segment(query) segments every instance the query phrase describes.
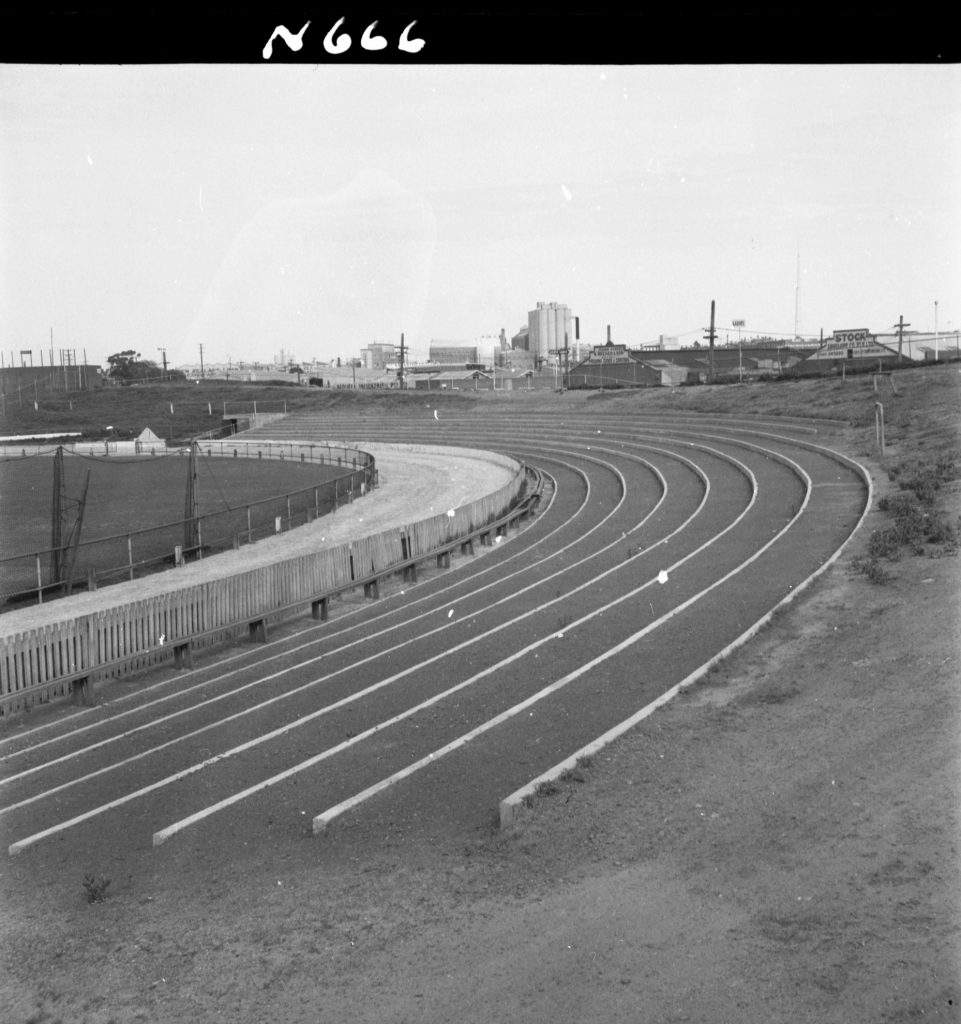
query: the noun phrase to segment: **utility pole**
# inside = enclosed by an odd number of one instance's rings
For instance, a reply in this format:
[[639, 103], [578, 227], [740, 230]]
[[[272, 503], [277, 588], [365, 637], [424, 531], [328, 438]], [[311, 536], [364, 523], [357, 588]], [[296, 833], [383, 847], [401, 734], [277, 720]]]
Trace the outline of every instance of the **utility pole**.
[[165, 378], [167, 374], [167, 362], [166, 349], [162, 347], [158, 347], [158, 351], [160, 351], [162, 355], [163, 374]]
[[405, 355], [406, 353], [404, 337], [404, 332], [401, 333], [399, 366], [398, 377], [399, 385], [402, 389], [406, 387], [405, 380]]
[[202, 556], [201, 548], [199, 482], [197, 459], [199, 447], [197, 441], [192, 441], [190, 447], [187, 482], [185, 498], [184, 537], [184, 543], [183, 552], [185, 556], [190, 552], [196, 551], [198, 557]]
[[903, 332], [905, 327], [911, 326], [910, 323], [905, 323], [903, 319], [903, 314], [899, 316], [898, 333], [899, 342], [898, 351], [898, 364], [901, 365], [902, 361]]
[[200, 375], [202, 379], [204, 376], [204, 368], [203, 355], [204, 347], [202, 343], [199, 344], [200, 362]]
[[715, 300], [711, 300], [711, 305], [710, 326], [708, 334], [705, 335], [705, 339], [709, 341], [709, 384], [713, 384], [715, 376], [715, 339], [716, 335], [715, 328]]

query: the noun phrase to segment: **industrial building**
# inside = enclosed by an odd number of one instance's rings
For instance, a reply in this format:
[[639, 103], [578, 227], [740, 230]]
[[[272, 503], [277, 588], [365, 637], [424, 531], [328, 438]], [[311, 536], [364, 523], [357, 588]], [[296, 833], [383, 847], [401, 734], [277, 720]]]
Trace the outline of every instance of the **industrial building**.
[[609, 342], [593, 347], [588, 357], [572, 366], [568, 378], [570, 388], [594, 388], [672, 386], [696, 383], [707, 383], [711, 378], [713, 361], [713, 378], [717, 383], [753, 379], [763, 374], [779, 375], [802, 361], [804, 354], [784, 346], [767, 349], [755, 348], [715, 347], [712, 353], [710, 348], [703, 346], [684, 349], [648, 351]]
[[795, 368], [797, 375], [822, 375], [864, 371], [944, 358], [957, 357], [957, 336], [950, 338], [938, 337], [939, 352], [935, 357], [930, 335], [922, 337], [893, 333], [873, 334], [866, 328], [838, 330]]
[[432, 340], [429, 345], [429, 362], [437, 364], [466, 366], [480, 364], [478, 346], [459, 341]]
[[514, 335], [511, 340], [511, 349], [515, 351], [530, 351], [530, 338], [529, 327], [525, 325], [520, 328], [517, 334]]
[[568, 386], [572, 388], [624, 388], [736, 382], [787, 376], [822, 376], [864, 372], [917, 362], [956, 357], [957, 335], [939, 336], [937, 357], [928, 335], [924, 339], [872, 334], [867, 328], [837, 331], [814, 350], [778, 344], [710, 347], [701, 345], [680, 349], [631, 349], [625, 345], [608, 344], [593, 347], [588, 357], [572, 366], [568, 376]]
[[399, 347], [392, 343], [383, 343], [375, 342], [360, 350], [360, 356], [366, 369], [385, 369], [399, 359]]
[[566, 348], [573, 339], [573, 320], [570, 308], [563, 304], [555, 302], [537, 302], [537, 308], [528, 312], [528, 349], [533, 355], [536, 369], [548, 363], [553, 364], [558, 362], [557, 351]]
[[568, 375], [568, 388], [649, 387], [660, 386], [665, 383], [685, 383], [687, 378], [687, 369], [674, 366], [665, 360], [645, 360], [640, 353], [631, 352], [626, 345], [608, 342], [604, 345], [593, 346], [589, 356], [571, 368]]

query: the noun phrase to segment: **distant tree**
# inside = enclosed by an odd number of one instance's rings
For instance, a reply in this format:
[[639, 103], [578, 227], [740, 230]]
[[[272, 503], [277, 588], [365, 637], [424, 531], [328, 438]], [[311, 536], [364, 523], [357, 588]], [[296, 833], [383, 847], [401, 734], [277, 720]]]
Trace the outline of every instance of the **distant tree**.
[[165, 375], [159, 366], [154, 362], [142, 359], [140, 353], [133, 350], [126, 350], [109, 356], [107, 360], [109, 366], [107, 377], [120, 382], [149, 379], [160, 379]]

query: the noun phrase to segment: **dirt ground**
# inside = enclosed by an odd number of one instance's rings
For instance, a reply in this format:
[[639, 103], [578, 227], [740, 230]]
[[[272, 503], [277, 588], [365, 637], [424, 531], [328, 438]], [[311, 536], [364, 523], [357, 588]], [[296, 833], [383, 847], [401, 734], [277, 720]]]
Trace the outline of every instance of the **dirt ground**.
[[[801, 599], [712, 674], [613, 745], [505, 832], [490, 825], [472, 835], [423, 835], [401, 823], [360, 849], [347, 828], [323, 839], [323, 855], [279, 848], [247, 852], [217, 872], [188, 858], [152, 880], [116, 878], [102, 903], [87, 904], [78, 876], [40, 884], [26, 859], [0, 865], [3, 913], [0, 1006], [9, 1022], [431, 1022], [741, 1022], [745, 1024], [961, 1020], [960, 697], [961, 562], [955, 544], [928, 545], [885, 565], [888, 582], [874, 582], [857, 567], [873, 532], [889, 521], [876, 509], [848, 551]], [[898, 493], [884, 470], [916, 460], [935, 446], [957, 452], [958, 386], [953, 380], [933, 408], [925, 388], [903, 405], [891, 452], [882, 463], [865, 448], [870, 430], [853, 437], [851, 453], [870, 467], [880, 496]], [[959, 480], [939, 494], [939, 508], [958, 521]]]

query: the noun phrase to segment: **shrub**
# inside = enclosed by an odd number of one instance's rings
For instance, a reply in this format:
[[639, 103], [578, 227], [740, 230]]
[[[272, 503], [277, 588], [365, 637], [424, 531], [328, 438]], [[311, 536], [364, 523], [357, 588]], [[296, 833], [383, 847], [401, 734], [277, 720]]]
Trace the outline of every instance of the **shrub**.
[[111, 880], [102, 875], [96, 877], [92, 874], [87, 874], [84, 879], [83, 886], [86, 892], [87, 902], [91, 904], [102, 902], [106, 899], [106, 892]]
[[875, 561], [880, 558], [886, 558], [892, 561], [899, 560], [901, 544], [897, 538], [894, 529], [874, 530], [871, 535], [868, 542], [868, 560]]
[[855, 571], [867, 577], [870, 582], [879, 585], [886, 585], [894, 580], [895, 576], [883, 567], [876, 558], [862, 556], [853, 560], [852, 565]]
[[908, 480], [900, 482], [900, 486], [903, 490], [912, 492], [921, 503], [927, 506], [933, 505], [940, 487], [940, 483], [931, 473], [925, 473], [913, 477]]
[[942, 516], [932, 516], [929, 520], [926, 539], [929, 543], [956, 546], [958, 538], [957, 528]]

